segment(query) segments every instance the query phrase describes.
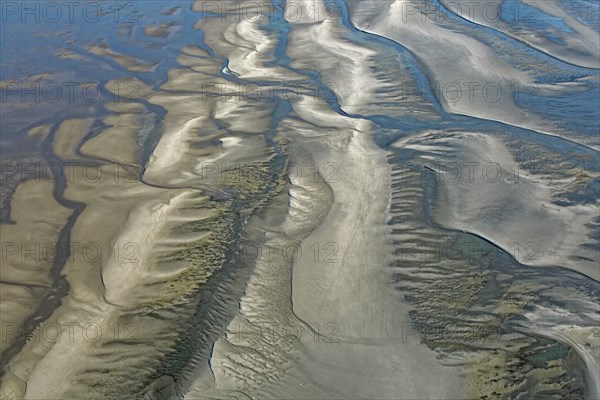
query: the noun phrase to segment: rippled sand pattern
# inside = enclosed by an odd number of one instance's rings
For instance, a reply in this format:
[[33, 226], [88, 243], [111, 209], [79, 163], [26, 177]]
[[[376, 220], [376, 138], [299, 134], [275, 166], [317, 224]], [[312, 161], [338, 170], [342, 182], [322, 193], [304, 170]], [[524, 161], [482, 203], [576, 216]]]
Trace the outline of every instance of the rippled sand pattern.
[[[29, 23], [18, 3], [3, 4], [2, 110], [0, 217], [1, 399], [482, 399], [513, 398], [598, 399], [600, 395], [600, 197], [600, 12], [597, 0], [564, 0], [326, 0], [124, 2], [116, 11], [100, 1], [96, 20], [44, 22]], [[18, 32], [47, 40], [37, 48], [16, 37]], [[55, 87], [76, 87], [52, 98]]]

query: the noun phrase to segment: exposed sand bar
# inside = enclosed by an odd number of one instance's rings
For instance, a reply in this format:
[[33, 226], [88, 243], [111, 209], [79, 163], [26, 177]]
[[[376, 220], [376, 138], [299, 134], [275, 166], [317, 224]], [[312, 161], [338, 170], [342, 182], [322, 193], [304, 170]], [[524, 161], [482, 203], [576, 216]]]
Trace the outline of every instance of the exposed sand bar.
[[[486, 0], [475, 3], [470, 3], [466, 0], [439, 0], [450, 11], [468, 20], [491, 27], [552, 56], [572, 64], [590, 68], [600, 68], [600, 37], [596, 27], [586, 24], [576, 16], [569, 13], [558, 1], [543, 1], [539, 2], [527, 0], [522, 3], [514, 2], [513, 8], [502, 13], [502, 0]], [[546, 28], [542, 29], [531, 26], [537, 22], [542, 26], [545, 21]]]
[[[351, 114], [372, 115], [383, 114], [383, 110], [390, 115], [406, 115], [433, 118], [433, 107], [417, 94], [413, 80], [399, 56], [390, 53], [386, 48], [376, 47], [373, 43], [367, 42], [358, 44], [351, 41], [351, 36], [345, 27], [340, 23], [328, 19], [327, 23], [297, 25], [289, 32], [287, 54], [293, 58], [292, 66], [306, 70], [318, 70], [324, 85], [331, 90], [331, 94], [319, 93], [320, 99], [327, 100], [335, 96], [344, 111]], [[349, 77], [360, 77], [360, 79], [349, 79]], [[330, 62], [335, 59], [335, 63]]]
[[[54, 398], [83, 396], [87, 389], [86, 381], [90, 383], [114, 379], [116, 385], [125, 385], [119, 377], [125, 365], [120, 365], [119, 350], [110, 358], [97, 358], [102, 346], [121, 347], [120, 353], [136, 352], [140, 358], [151, 349], [141, 345], [126, 345], [128, 338], [140, 340], [148, 335], [153, 338], [155, 345], [172, 346], [175, 338], [167, 324], [142, 325], [144, 313], [136, 313], [139, 319], [122, 318], [144, 303], [143, 299], [154, 284], [174, 277], [186, 268], [182, 265], [167, 265], [167, 269], [161, 269], [154, 249], [158, 241], [158, 235], [164, 237], [169, 235], [168, 226], [169, 216], [181, 208], [185, 192], [176, 193], [132, 184], [127, 189], [109, 179], [99, 200], [85, 199], [88, 206], [72, 230], [73, 238], [83, 243], [95, 243], [105, 254], [102, 258], [77, 257], [65, 266], [64, 272], [72, 287], [66, 302], [47, 324], [52, 322], [62, 326], [74, 325], [73, 335], [64, 335], [54, 343], [43, 340], [39, 343], [32, 343], [32, 348], [16, 359], [16, 367], [27, 364], [26, 354], [42, 354], [28, 378], [28, 388], [24, 398], [38, 398], [50, 395]], [[151, 301], [158, 302], [161, 297], [169, 297], [165, 287], [158, 286]], [[111, 376], [104, 376], [94, 371], [98, 365], [111, 365]], [[67, 194], [82, 200], [76, 193], [86, 193], [74, 187], [72, 192]], [[131, 358], [125, 364], [133, 369], [139, 359]], [[103, 387], [93, 396], [99, 396], [111, 388]], [[120, 206], [118, 213], [113, 209], [116, 200]], [[96, 196], [96, 191], [88, 191], [89, 195]], [[94, 326], [92, 337], [89, 326]]]
[[173, 27], [177, 25], [176, 23], [163, 23], [161, 24], [151, 25], [144, 28], [144, 34], [149, 36], [156, 37], [167, 38], [172, 32]]
[[[213, 33], [206, 38], [207, 44], [212, 48], [219, 51], [220, 56], [226, 56], [228, 60], [228, 68], [236, 73], [239, 78], [253, 80], [251, 79], [289, 82], [301, 78], [297, 74], [278, 66], [265, 67], [265, 63], [274, 61], [272, 52], [278, 42], [278, 38], [275, 33], [270, 33], [259, 28], [260, 24], [266, 21], [267, 17], [255, 16], [240, 16], [238, 22], [234, 23], [222, 22], [220, 18], [203, 18], [196, 23], [194, 28]], [[241, 3], [225, 2], [232, 8], [238, 7], [243, 10], [247, 7], [251, 8], [258, 3], [249, 1]], [[232, 20], [238, 19], [233, 16]]]
[[[327, 160], [339, 166], [339, 174], [329, 184], [333, 190], [334, 202], [323, 223], [302, 241], [303, 257], [294, 265], [293, 288], [294, 311], [302, 320], [319, 323], [320, 327], [327, 327], [327, 323], [334, 323], [339, 343], [331, 345], [309, 345], [309, 337], [304, 342], [316, 362], [338, 366], [327, 371], [311, 374], [314, 380], [345, 397], [378, 398], [440, 398], [465, 396], [459, 384], [458, 371], [440, 365], [436, 362], [434, 353], [422, 346], [418, 342], [403, 336], [409, 319], [407, 314], [410, 308], [403, 304], [401, 297], [389, 285], [390, 274], [383, 266], [389, 263], [391, 251], [386, 245], [389, 229], [385, 224], [390, 188], [390, 167], [386, 161], [386, 154], [373, 145], [366, 129], [357, 121], [358, 127], [340, 136], [348, 136], [346, 149], [343, 153], [336, 149], [337, 157], [324, 151], [312, 153], [316, 163], [321, 163]], [[424, 371], [433, 371], [439, 380], [437, 386], [429, 386], [423, 381]], [[310, 250], [316, 246], [322, 250], [316, 264]], [[299, 114], [303, 114], [311, 108], [298, 104]], [[322, 122], [306, 116], [307, 122], [318, 123]], [[305, 370], [314, 371], [317, 367], [307, 366]], [[326, 258], [322, 253], [329, 253], [332, 257]], [[418, 365], [407, 360], [418, 360]], [[358, 201], [347, 202], [350, 197]], [[334, 391], [326, 397], [334, 397]], [[308, 139], [308, 146], [313, 147]]]
[[83, 120], [73, 119], [63, 121], [59, 127], [53, 140], [52, 147], [54, 154], [64, 160], [76, 160], [80, 158], [78, 153], [80, 145], [85, 135], [89, 134], [93, 120], [91, 119]]
[[[241, 301], [239, 315], [229, 325], [227, 337], [216, 342], [211, 363], [215, 387], [202, 375], [186, 398], [195, 399], [240, 391], [253, 398], [400, 398], [461, 396], [458, 372], [435, 362], [435, 354], [404, 334], [410, 308], [403, 306], [400, 296], [388, 284], [390, 277], [385, 267], [392, 250], [385, 251], [388, 231], [385, 225], [387, 197], [375, 194], [389, 191], [389, 171], [384, 152], [372, 145], [366, 121], [346, 119], [313, 103], [311, 98], [294, 106], [299, 120], [284, 120], [280, 128], [292, 140], [289, 146], [291, 162], [303, 167], [304, 174], [300, 175], [292, 170], [288, 211], [284, 221], [260, 226], [269, 240], [262, 250], [263, 255]], [[339, 168], [333, 179], [321, 174], [306, 173], [307, 169], [326, 163]], [[441, 384], [434, 387], [428, 386], [419, 378], [433, 369]], [[292, 262], [285, 250], [296, 249], [297, 258]], [[322, 127], [319, 133], [313, 131], [314, 124]], [[407, 361], [419, 359], [418, 366]], [[350, 196], [360, 201], [346, 202]], [[315, 248], [320, 255], [315, 259]]]
[[[110, 115], [105, 118], [103, 122], [109, 126], [84, 143], [80, 150], [82, 154], [92, 157], [108, 160], [116, 164], [138, 164], [138, 154], [139, 148], [137, 135], [144, 123], [143, 119], [146, 111], [144, 106], [138, 103], [130, 103], [128, 107], [121, 103], [108, 103], [113, 110], [123, 109], [124, 112], [114, 115]], [[114, 146], [115, 152], [109, 152], [106, 151], [106, 146]]]
[[[370, 121], [344, 117], [331, 110], [322, 99], [303, 95], [292, 103], [294, 113], [277, 127], [278, 136], [285, 137], [291, 165], [301, 166], [302, 175], [297, 168], [290, 168], [289, 202], [284, 218], [266, 215], [266, 226], [260, 225], [267, 241], [262, 248], [262, 254], [274, 254], [274, 259], [259, 260], [240, 305], [239, 314], [229, 325], [227, 336], [216, 343], [210, 365], [214, 376], [201, 374], [186, 397], [192, 399], [221, 396], [231, 393], [260, 398], [430, 398], [463, 397], [458, 369], [442, 366], [436, 360], [436, 354], [418, 343], [418, 338], [403, 338], [403, 324], [407, 323], [409, 310], [393, 287], [387, 285], [390, 276], [385, 266], [393, 252], [387, 243], [386, 212], [390, 190], [390, 168], [386, 161], [386, 152], [372, 144]], [[324, 70], [325, 74], [336, 81], [355, 82], [356, 88], [377, 82], [370, 70], [361, 66], [374, 52], [341, 39], [339, 21], [320, 22], [310, 19], [310, 2], [300, 2], [306, 7], [307, 17], [292, 28], [287, 51], [299, 60], [297, 67], [315, 66], [319, 69], [325, 67], [313, 56], [320, 52], [318, 38], [327, 37], [331, 42], [326, 45], [329, 57], [338, 60], [344, 71]], [[342, 105], [362, 105], [354, 90], [350, 89], [336, 93]], [[423, 372], [434, 370], [440, 384], [433, 387], [422, 381]], [[267, 333], [240, 338], [240, 328], [269, 329]], [[280, 251], [298, 247], [301, 256], [292, 263]], [[214, 44], [226, 57], [236, 53], [229, 43], [225, 46]], [[313, 252], [316, 248], [322, 253], [315, 262]], [[281, 212], [280, 206], [274, 204], [272, 212]], [[236, 63], [228, 66], [237, 74]], [[334, 171], [318, 169], [327, 165]], [[324, 11], [322, 2], [314, 5]], [[236, 29], [220, 27], [226, 32]], [[418, 359], [418, 365], [409, 361]]]
[[[552, 265], [536, 268], [517, 263], [508, 248], [504, 254], [493, 243], [497, 238], [493, 230], [489, 238], [469, 234], [470, 227], [462, 223], [448, 231], [437, 224], [440, 214], [463, 204], [468, 208], [471, 201], [443, 197], [445, 191], [453, 191], [455, 186], [468, 187], [469, 182], [476, 187], [470, 197], [481, 200], [486, 183], [470, 181], [465, 166], [461, 181], [454, 170], [443, 168], [472, 161], [456, 150], [456, 146], [485, 141], [488, 135], [459, 132], [427, 131], [399, 141], [393, 157], [393, 194], [389, 207], [394, 249], [393, 277], [390, 281], [414, 307], [411, 319], [421, 333], [421, 340], [440, 353], [440, 360], [445, 364], [463, 366], [465, 373], [464, 388], [470, 397], [528, 395], [544, 391], [558, 392], [580, 397], [586, 390], [578, 371], [583, 371], [577, 356], [566, 357], [567, 351], [574, 344], [555, 336], [563, 346], [547, 338], [545, 331], [551, 326], [561, 332], [566, 325], [572, 330], [570, 336], [577, 339], [577, 346], [588, 347], [580, 359], [588, 357], [587, 352], [596, 350], [588, 335], [597, 324], [597, 315], [590, 311], [595, 308], [597, 282], [583, 275]], [[480, 221], [490, 220], [504, 230], [504, 223], [519, 224], [510, 217], [514, 211], [500, 200], [508, 190], [503, 188], [498, 206], [482, 207]], [[549, 321], [538, 315], [536, 304], [550, 305], [561, 319]], [[501, 156], [503, 145], [490, 154]], [[531, 212], [536, 208], [530, 205], [521, 212]], [[494, 219], [506, 207], [504, 218]], [[535, 362], [523, 354], [536, 354]], [[579, 263], [569, 262], [566, 266], [573, 269]], [[551, 345], [558, 353], [546, 351]], [[453, 144], [456, 135], [462, 139]], [[594, 379], [584, 378], [594, 385]], [[526, 181], [526, 187], [535, 183]]]
[[99, 56], [105, 56], [127, 69], [133, 72], [149, 72], [153, 70], [156, 64], [153, 64], [145, 60], [122, 54], [110, 49], [106, 44], [103, 43], [99, 44], [86, 46], [86, 50], [92, 54]]
[[[108, 90], [128, 89], [131, 83], [138, 89], [127, 102], [106, 104], [110, 113], [102, 120], [103, 128], [89, 136], [89, 126], [77, 121], [66, 122], [57, 135], [53, 148], [57, 156], [78, 163], [64, 193], [66, 198], [86, 205], [71, 231], [71, 241], [80, 245], [62, 269], [71, 289], [59, 308], [36, 329], [37, 340], [29, 342], [8, 364], [2, 387], [2, 395], [11, 398], [131, 398], [130, 394], [154, 396], [174, 390], [174, 380], [197, 354], [185, 350], [185, 341], [198, 340], [190, 346], [200, 352], [209, 349], [195, 332], [185, 332], [199, 299], [198, 292], [226, 262], [226, 252], [236, 236], [235, 226], [278, 187], [272, 175], [278, 170], [271, 166], [275, 152], [261, 134], [268, 129], [273, 105], [254, 102], [225, 102], [214, 83], [226, 82], [219, 76], [221, 63], [202, 54], [187, 47], [180, 60], [193, 67], [170, 71], [170, 80], [156, 92], [134, 80], [118, 80], [107, 83]], [[131, 99], [142, 97], [166, 110], [162, 135], [141, 174], [123, 167], [138, 164], [148, 109]], [[144, 71], [138, 62], [101, 46], [91, 50], [110, 57], [135, 70]], [[57, 326], [70, 333], [54, 337], [44, 334], [48, 326]], [[170, 365], [182, 365], [172, 376], [159, 373]], [[91, 164], [94, 174], [84, 173]]]
[[[51, 270], [57, 250], [56, 243], [60, 233], [72, 211], [55, 201], [53, 197], [54, 183], [49, 180], [30, 180], [20, 184], [13, 195], [11, 205], [11, 216], [15, 224], [0, 224], [0, 234], [2, 238], [2, 255], [0, 271], [1, 301], [3, 336], [0, 346], [0, 352], [4, 352], [13, 342], [16, 337], [22, 335], [25, 329], [24, 321], [41, 306], [45, 298], [55, 292]], [[30, 211], [37, 210], [36, 214]]]
[[[400, 44], [412, 52], [425, 66], [424, 71], [436, 88], [436, 96], [447, 112], [497, 121], [551, 135], [567, 135], [582, 143], [597, 146], [594, 140], [584, 137], [578, 137], [576, 132], [562, 132], [551, 122], [517, 105], [515, 101], [515, 93], [522, 93], [528, 88], [535, 88], [537, 95], [565, 92], [582, 89], [581, 85], [537, 84], [532, 73], [511, 65], [507, 60], [501, 58], [501, 53], [483, 41], [473, 37], [469, 29], [446, 20], [442, 13], [427, 13], [430, 8], [436, 9], [433, 4], [411, 0], [377, 1], [372, 2], [357, 0], [349, 0], [348, 4], [351, 21], [359, 29], [388, 38]], [[522, 57], [521, 52], [516, 51], [513, 58]]]
[[[579, 397], [598, 394], [597, 244], [593, 182], [598, 178], [593, 155], [555, 138], [527, 141], [519, 129], [510, 140], [491, 130], [509, 128], [477, 119], [492, 119], [557, 135], [564, 133], [513, 100], [512, 85], [534, 85], [551, 63], [523, 54], [536, 51], [519, 44], [510, 49], [497, 32], [464, 21], [432, 20], [417, 11], [404, 20], [401, 11], [422, 1], [367, 1], [350, 3], [352, 23], [374, 34], [358, 33], [343, 20], [321, 0], [293, 2], [302, 16], [272, 22], [269, 15], [249, 17], [257, 2], [223, 2], [227, 15], [199, 14], [194, 33], [171, 61], [181, 64], [166, 72], [166, 82], [151, 87], [134, 78], [109, 81], [105, 87], [116, 96], [96, 119], [73, 119], [62, 122], [49, 149], [51, 156], [74, 164], [63, 197], [84, 206], [69, 234], [75, 250], [60, 271], [70, 288], [50, 317], [40, 323], [18, 354], [8, 360], [0, 389], [1, 398], [171, 399], [478, 398]], [[52, 183], [27, 182], [18, 186], [10, 216], [17, 224], [0, 226], [1, 233], [22, 242], [54, 241], [71, 212], [52, 199]], [[47, 295], [52, 295], [49, 259], [2, 262], [2, 323], [21, 324]], [[491, 107], [481, 90], [456, 102], [440, 96], [441, 109], [417, 90], [417, 82], [434, 84], [466, 81], [499, 85], [505, 95]], [[164, 78], [155, 65], [102, 44], [86, 47], [99, 58], [106, 57], [152, 83]], [[539, 84], [542, 97], [572, 93], [585, 87], [584, 77], [580, 81]], [[440, 251], [445, 245], [469, 246], [474, 243], [490, 252], [451, 258]], [[539, 42], [555, 55], [583, 65], [588, 58]], [[145, 40], [168, 34], [168, 26], [157, 24], [137, 33]], [[578, 50], [588, 45], [584, 28], [571, 21]], [[414, 53], [417, 63], [394, 43], [374, 35], [389, 37]], [[454, 180], [448, 165], [463, 165], [461, 178]], [[191, 11], [202, 11], [216, 3], [196, 1]], [[48, 127], [32, 130], [33, 137], [48, 137]], [[544, 5], [547, 12], [569, 21], [559, 10]], [[485, 255], [494, 250], [503, 257], [490, 261]], [[466, 163], [477, 168], [473, 181]], [[260, 90], [277, 96], [252, 96]], [[292, 98], [281, 95], [293, 86]], [[458, 118], [445, 112], [477, 117]], [[19, 333], [10, 333], [9, 345]]]
[[[198, 191], [189, 189], [164, 189], [150, 186], [138, 180], [138, 176], [113, 164], [95, 162], [97, 174], [90, 179], [82, 165], [73, 169], [74, 180], [67, 184], [65, 198], [87, 205], [71, 230], [71, 243], [78, 245], [62, 270], [71, 288], [60, 308], [35, 331], [36, 339], [29, 342], [10, 362], [3, 380], [2, 395], [11, 398], [72, 398], [76, 397], [97, 398], [120, 396], [127, 398], [130, 392], [153, 392], [152, 379], [160, 360], [176, 346], [179, 331], [173, 328], [176, 321], [186, 321], [193, 310], [184, 300], [222, 264], [223, 258], [212, 253], [228, 241], [226, 228], [218, 217], [224, 212]], [[114, 159], [132, 162], [130, 148], [108, 138], [105, 130], [90, 140], [100, 141], [94, 154], [100, 160]], [[62, 335], [47, 335], [47, 326], [60, 327]], [[70, 129], [68, 133], [74, 143], [82, 136], [80, 131]], [[118, 131], [126, 139], [139, 130], [130, 129]], [[130, 119], [129, 114], [119, 114], [125, 125]], [[105, 355], [105, 348], [111, 348], [110, 356]], [[103, 367], [109, 370], [109, 375], [102, 371]]]
[[597, 305], [592, 303], [583, 303], [577, 308], [575, 316], [571, 311], [559, 308], [553, 309], [540, 306], [533, 312], [527, 313], [526, 317], [535, 324], [537, 332], [541, 334], [564, 343], [574, 349], [582, 358], [586, 369], [589, 394], [589, 398], [597, 398], [600, 394], [600, 340], [598, 333], [599, 318], [593, 313]]
[[[292, 284], [293, 312], [302, 320], [335, 330], [337, 343], [311, 343], [308, 337], [302, 338], [311, 362], [302, 366], [317, 386], [327, 391], [321, 397], [398, 398], [429, 398], [464, 397], [458, 370], [444, 367], [435, 360], [435, 354], [415, 340], [403, 337], [410, 309], [388, 283], [391, 276], [385, 266], [389, 263], [392, 251], [388, 240], [389, 228], [385, 225], [388, 203], [391, 193], [391, 169], [386, 160], [387, 153], [373, 145], [371, 134], [372, 126], [367, 120], [344, 118], [309, 97], [293, 105], [294, 112], [306, 123], [327, 129], [323, 134], [309, 132], [300, 123], [296, 125], [298, 149], [309, 154], [317, 165], [334, 165], [336, 174], [332, 176], [326, 168], [320, 171], [333, 193], [333, 203], [324, 221], [301, 241], [302, 256], [294, 265]], [[341, 21], [330, 19], [310, 25], [292, 24], [289, 52], [299, 59], [312, 61], [311, 54], [325, 53], [341, 66], [335, 73], [316, 61], [317, 68], [324, 71], [325, 78], [339, 84], [340, 89], [336, 94], [341, 106], [360, 108], [361, 102], [372, 97], [367, 94], [362, 100], [356, 95], [366, 87], [376, 91], [382, 87], [372, 70], [364, 68], [366, 61], [375, 55], [374, 51], [347, 41], [340, 36]], [[422, 379], [424, 370], [435, 371], [439, 384], [434, 387], [426, 385]], [[352, 82], [354, 88], [343, 91], [343, 81]], [[326, 4], [320, 3], [315, 7], [323, 12]], [[320, 250], [317, 258], [313, 255], [315, 247]], [[408, 361], [419, 359], [418, 365]]]
[[436, 221], [447, 228], [475, 233], [498, 245], [523, 264], [537, 266], [561, 266], [583, 273], [596, 281], [600, 280], [598, 253], [593, 247], [593, 221], [597, 214], [596, 205], [561, 206], [553, 203], [554, 192], [575, 180], [575, 176], [567, 180], [553, 180], [534, 175], [520, 167], [501, 140], [493, 136], [473, 133], [424, 132], [395, 144], [399, 148], [417, 150], [423, 153], [421, 160], [421, 172], [428, 168], [435, 171], [439, 181], [440, 190], [435, 217]]

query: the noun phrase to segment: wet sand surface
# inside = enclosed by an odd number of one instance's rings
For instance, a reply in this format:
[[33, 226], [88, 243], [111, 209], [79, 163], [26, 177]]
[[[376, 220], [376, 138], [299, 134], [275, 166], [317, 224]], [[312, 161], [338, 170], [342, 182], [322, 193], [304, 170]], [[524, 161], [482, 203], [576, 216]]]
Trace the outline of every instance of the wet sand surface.
[[66, 20], [22, 23], [19, 9], [5, 9], [9, 22], [2, 25], [1, 224], [0, 310], [2, 327], [1, 399], [337, 399], [598, 398], [600, 394], [600, 277], [598, 189], [600, 173], [599, 12], [596, 2], [489, 0], [480, 2], [395, 0], [197, 1], [129, 3], [117, 11], [102, 6], [93, 23], [89, 14]]

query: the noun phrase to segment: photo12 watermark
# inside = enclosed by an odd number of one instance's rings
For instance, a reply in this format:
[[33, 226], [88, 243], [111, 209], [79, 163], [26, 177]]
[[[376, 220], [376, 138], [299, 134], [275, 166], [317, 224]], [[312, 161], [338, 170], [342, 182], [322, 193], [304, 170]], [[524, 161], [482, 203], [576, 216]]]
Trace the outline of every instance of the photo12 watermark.
[[333, 266], [338, 266], [341, 261], [341, 252], [343, 251], [337, 243], [333, 241], [321, 242], [291, 242], [278, 245], [259, 243], [248, 241], [236, 245], [233, 254], [233, 260], [238, 262], [242, 261], [255, 263], [260, 262], [273, 263], [278, 261], [282, 261], [288, 263], [297, 263], [302, 260], [310, 263]]
[[[237, 184], [246, 182], [252, 177], [255, 172], [255, 166], [241, 163], [205, 161], [199, 163], [195, 170], [203, 183], [222, 184]], [[303, 163], [291, 161], [288, 165], [287, 175], [290, 177], [292, 184], [302, 181], [309, 183], [313, 183], [324, 182], [329, 184], [339, 182], [344, 171], [344, 166], [336, 161], [324, 161], [312, 163]]]
[[451, 105], [456, 104], [497, 104], [504, 100], [509, 100], [519, 104], [524, 104], [533, 100], [540, 90], [538, 85], [534, 83], [506, 82], [465, 80], [456, 80], [447, 82], [437, 81], [432, 84], [425, 82], [416, 83], [416, 85], [404, 83], [401, 86], [400, 102], [409, 104], [415, 101], [414, 96], [420, 96], [423, 102], [429, 101], [427, 94], [431, 91], [436, 98], [443, 103]]
[[219, 332], [220, 338], [235, 344], [251, 343], [255, 341], [268, 342], [276, 342], [282, 338], [290, 339], [297, 341], [304, 339], [309, 339], [315, 343], [339, 343], [339, 328], [338, 324], [332, 321], [321, 323], [317, 322], [304, 324], [262, 323], [253, 324], [249, 323], [236, 321], [230, 324], [226, 327], [222, 327]]
[[121, 80], [110, 82], [106, 87], [94, 82], [60, 81], [49, 79], [42, 79], [36, 80], [26, 79], [24, 80], [9, 80], [0, 82], [0, 103], [33, 104], [52, 104], [56, 103], [75, 104], [83, 104], [87, 103], [94, 104], [101, 102], [125, 102], [140, 98], [141, 93], [139, 82], [135, 80]]
[[518, 185], [521, 181], [520, 170], [520, 165], [516, 163], [504, 165], [494, 161], [486, 162], [479, 160], [449, 161], [447, 162], [422, 160], [424, 161], [403, 165], [398, 169], [394, 171], [395, 177], [402, 179], [417, 175], [421, 181], [426, 181], [429, 177], [439, 183], [481, 186], [501, 183], [505, 183]]
[[15, 269], [21, 265], [35, 263], [48, 262], [57, 259], [63, 259], [69, 262], [76, 262], [93, 263], [111, 261], [116, 264], [126, 266], [137, 265], [140, 261], [140, 244], [130, 241], [121, 243], [117, 242], [106, 244], [95, 242], [82, 242], [76, 241], [64, 243], [32, 241], [31, 242], [7, 240], [0, 242], [0, 259], [4, 265], [6, 263], [13, 265]]
[[200, 12], [202, 16], [201, 21], [218, 21], [229, 24], [242, 22], [259, 23], [283, 20], [293, 23], [306, 22], [313, 22], [326, 23], [339, 21], [341, 14], [340, 4], [334, 0], [315, 1], [309, 0], [292, 0], [275, 4], [271, 1], [262, 1], [258, 0], [241, 2], [237, 1], [227, 0], [223, 1], [202, 1], [194, 10]]
[[45, 321], [41, 322], [32, 330], [27, 329], [24, 324], [2, 321], [0, 324], [0, 339], [4, 344], [16, 336], [25, 336], [27, 342], [33, 342], [35, 343], [46, 342], [56, 343], [60, 341], [66, 341], [70, 343], [82, 342], [89, 343], [97, 343], [103, 341], [121, 341], [133, 338], [140, 328], [136, 323], [113, 323], [106, 325], [95, 322], [71, 321], [63, 321], [57, 322]]
[[[405, 23], [416, 23], [427, 24], [425, 23], [453, 22], [462, 23], [458, 17], [481, 22], [488, 24], [495, 24], [504, 22], [514, 24], [521, 23], [525, 23], [534, 19], [541, 13], [538, 4], [534, 1], [515, 2], [510, 7], [499, 2], [476, 0], [444, 0], [437, 2], [424, 1], [416, 2], [402, 2], [399, 7], [394, 9], [399, 13], [395, 17]], [[374, 0], [377, 1], [388, 1], [386, 0]]]
[[80, 22], [93, 24], [102, 23], [135, 24], [139, 22], [142, 15], [140, 11], [140, 3], [136, 1], [6, 1], [2, 0], [0, 4], [0, 22], [5, 23], [38, 24], [76, 23]]
[[141, 169], [139, 166], [119, 163], [103, 164], [96, 162], [79, 161], [51, 162], [8, 161], [0, 164], [0, 183], [13, 179], [21, 181], [49, 182], [52, 183], [60, 182], [71, 183], [75, 182], [98, 183], [104, 183], [108, 180], [113, 183], [122, 184], [137, 184], [140, 180]]
[[489, 263], [514, 260], [521, 264], [535, 263], [546, 257], [555, 257], [559, 252], [555, 249], [545, 247], [534, 241], [529, 240], [521, 241], [512, 241], [502, 247], [481, 241], [465, 241], [449, 240], [444, 242], [427, 244], [420, 242], [405, 241], [400, 243], [394, 252], [400, 265], [404, 262], [435, 263], [451, 261], [483, 266]]

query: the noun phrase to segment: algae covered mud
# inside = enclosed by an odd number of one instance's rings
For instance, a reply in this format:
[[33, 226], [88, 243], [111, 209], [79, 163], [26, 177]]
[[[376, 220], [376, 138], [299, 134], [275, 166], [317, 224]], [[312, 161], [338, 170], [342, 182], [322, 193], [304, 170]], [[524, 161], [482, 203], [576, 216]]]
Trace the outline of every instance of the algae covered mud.
[[125, 1], [92, 2], [3, 1], [1, 5], [0, 235], [1, 399], [391, 399], [542, 398], [597, 399], [600, 395], [600, 216], [598, 212], [600, 173], [600, 3], [595, 0], [391, 0]]

